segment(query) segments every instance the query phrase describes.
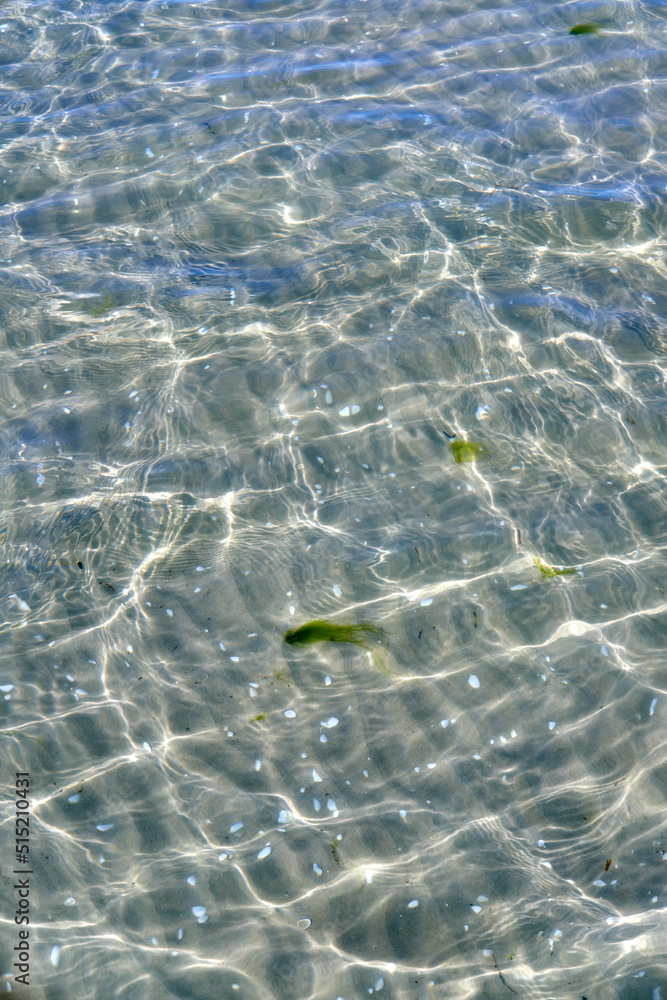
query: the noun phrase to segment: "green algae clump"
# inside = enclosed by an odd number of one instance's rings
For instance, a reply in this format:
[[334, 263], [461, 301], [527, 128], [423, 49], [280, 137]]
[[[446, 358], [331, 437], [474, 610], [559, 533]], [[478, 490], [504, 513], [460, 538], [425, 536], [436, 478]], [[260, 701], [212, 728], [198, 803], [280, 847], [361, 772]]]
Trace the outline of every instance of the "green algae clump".
[[454, 458], [458, 464], [472, 462], [477, 458], [485, 455], [487, 450], [485, 446], [479, 442], [469, 441], [455, 440], [450, 443], [450, 448]]
[[570, 35], [576, 35], [593, 34], [600, 35], [600, 25], [590, 22], [584, 23], [578, 24], [572, 27], [569, 32]]
[[384, 640], [386, 634], [383, 629], [369, 623], [349, 624], [336, 624], [321, 619], [308, 622], [298, 628], [286, 631], [284, 636], [285, 642], [291, 645], [304, 646], [323, 641], [352, 643], [367, 649], [372, 649], [371, 640]]
[[540, 571], [545, 578], [551, 578], [562, 575], [571, 575], [576, 574], [579, 572], [577, 568], [573, 567], [569, 568], [560, 568], [547, 565], [538, 557], [535, 561], [535, 565]]
[[103, 290], [104, 301], [103, 305], [94, 306], [91, 311], [94, 317], [100, 317], [109, 311], [115, 304], [114, 298], [105, 287]]

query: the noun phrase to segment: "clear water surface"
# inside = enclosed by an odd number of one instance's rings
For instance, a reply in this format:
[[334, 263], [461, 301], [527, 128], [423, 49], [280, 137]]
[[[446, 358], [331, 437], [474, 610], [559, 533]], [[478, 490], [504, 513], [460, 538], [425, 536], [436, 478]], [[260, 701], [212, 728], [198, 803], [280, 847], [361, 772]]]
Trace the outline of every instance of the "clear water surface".
[[[378, 994], [384, 999], [667, 1000], [665, 891], [667, 434], [666, 364], [667, 8], [664, 2], [452, 2], [433, 0], [60, 3], [8, 1], [0, 18], [0, 333], [0, 525], [3, 567], [0, 612], [5, 875], [11, 862], [13, 771], [31, 772], [31, 996], [53, 1000], [348, 1000]], [[385, 646], [286, 645], [284, 631], [316, 617], [385, 628]], [[14, 893], [4, 877], [2, 972], [13, 993]], [[468, 461], [456, 462], [455, 448], [470, 440], [483, 448]], [[582, 21], [600, 24], [599, 33], [569, 34]]]

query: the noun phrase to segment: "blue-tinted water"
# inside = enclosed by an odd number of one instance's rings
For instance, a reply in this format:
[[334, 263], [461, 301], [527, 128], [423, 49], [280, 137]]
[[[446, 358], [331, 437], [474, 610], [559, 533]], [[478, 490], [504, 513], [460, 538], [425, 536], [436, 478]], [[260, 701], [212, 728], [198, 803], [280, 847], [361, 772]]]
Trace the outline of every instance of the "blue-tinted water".
[[[4, 4], [0, 22], [0, 186], [0, 534], [4, 570], [0, 606], [0, 679], [5, 795], [2, 971], [6, 990], [28, 995], [15, 976], [14, 773], [30, 771], [30, 995], [55, 1000], [307, 1000], [497, 998], [667, 1000], [665, 889], [666, 392], [667, 8], [664, 3], [240, 3], [16, 3]], [[386, 631], [385, 643], [287, 645], [283, 633], [313, 618], [372, 623]], [[570, 28], [589, 21], [599, 30], [571, 36]]]

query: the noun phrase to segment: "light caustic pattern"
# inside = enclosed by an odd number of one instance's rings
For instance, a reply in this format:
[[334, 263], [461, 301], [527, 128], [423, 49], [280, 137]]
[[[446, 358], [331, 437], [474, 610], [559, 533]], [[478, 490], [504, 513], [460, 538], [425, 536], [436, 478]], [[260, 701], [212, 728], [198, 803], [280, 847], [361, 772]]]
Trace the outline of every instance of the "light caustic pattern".
[[[665, 1000], [665, 586], [665, 265], [659, 206], [665, 190], [664, 23], [652, 9], [625, 9], [595, 31], [576, 33], [571, 5], [536, 4], [522, 12], [484, 4], [384, 6], [373, 0], [353, 6], [103, 4], [80, 11], [9, 6], [0, 25], [11, 95], [0, 165], [3, 189], [0, 462], [2, 736], [8, 770], [30, 771], [38, 930], [32, 978], [47, 996], [80, 982], [82, 998], [348, 1000], [377, 993], [398, 1000], [519, 996], [552, 1000]], [[285, 635], [311, 621], [378, 627], [366, 644], [285, 642]]]

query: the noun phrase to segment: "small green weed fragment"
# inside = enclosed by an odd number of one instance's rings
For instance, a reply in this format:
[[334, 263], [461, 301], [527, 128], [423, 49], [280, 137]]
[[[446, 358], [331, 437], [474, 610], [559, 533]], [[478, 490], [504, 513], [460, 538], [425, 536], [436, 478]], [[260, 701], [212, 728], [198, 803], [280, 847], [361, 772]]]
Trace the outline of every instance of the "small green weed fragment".
[[480, 457], [485, 456], [487, 448], [479, 442], [469, 441], [455, 440], [450, 443], [450, 448], [454, 458], [458, 464], [471, 462]]
[[560, 568], [546, 564], [538, 557], [535, 561], [535, 565], [540, 571], [545, 578], [551, 578], [562, 575], [571, 575], [579, 573], [576, 567], [568, 568]]
[[284, 636], [285, 643], [302, 646], [325, 641], [351, 643], [372, 651], [372, 640], [380, 641], [385, 639], [386, 634], [383, 629], [368, 623], [350, 624], [336, 624], [321, 619], [308, 622], [296, 629], [288, 630]]
[[95, 307], [91, 310], [93, 317], [98, 317], [103, 315], [109, 311], [115, 304], [114, 298], [105, 287], [103, 290], [104, 300], [104, 304]]
[[599, 35], [601, 30], [600, 25], [592, 22], [578, 24], [572, 27], [569, 32], [570, 35], [577, 35], [594, 34]]

